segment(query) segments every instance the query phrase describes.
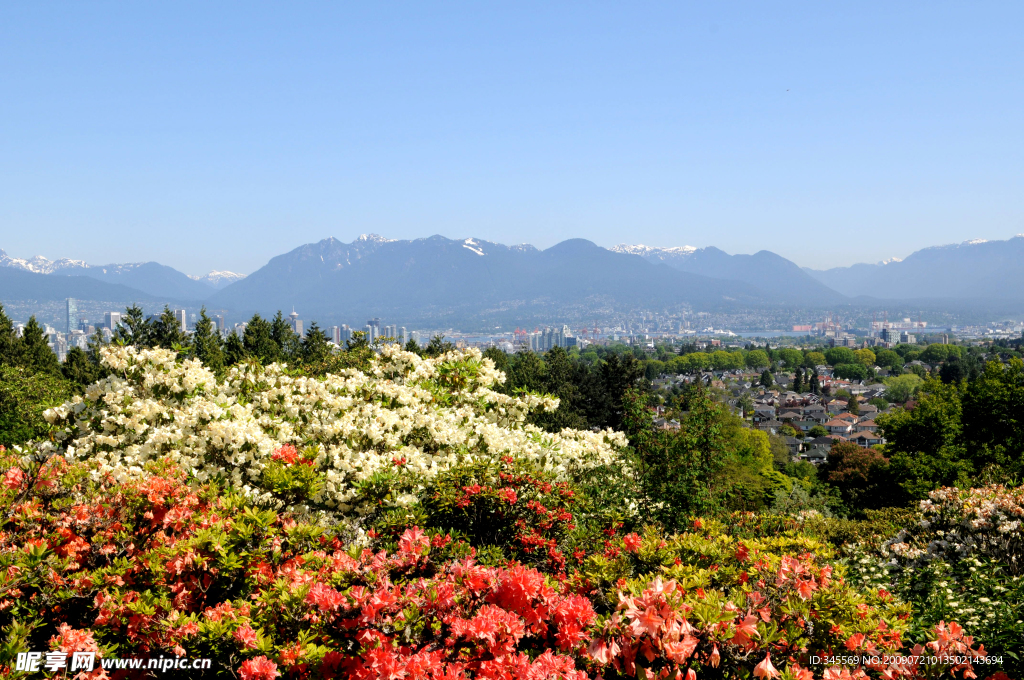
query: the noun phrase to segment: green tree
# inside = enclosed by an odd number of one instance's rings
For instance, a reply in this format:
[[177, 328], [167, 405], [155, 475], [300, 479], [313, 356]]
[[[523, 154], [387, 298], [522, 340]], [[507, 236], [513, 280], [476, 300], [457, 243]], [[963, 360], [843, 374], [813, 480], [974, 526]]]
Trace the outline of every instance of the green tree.
[[187, 344], [188, 339], [185, 333], [181, 328], [181, 323], [174, 313], [166, 304], [164, 310], [153, 324], [153, 342], [155, 346], [161, 347], [167, 349], [172, 349], [178, 346], [183, 346]]
[[856, 416], [860, 416], [860, 410], [859, 401], [858, 397], [851, 395], [848, 401], [847, 411], [852, 415]]
[[773, 376], [769, 370], [765, 369], [761, 374], [760, 379], [760, 384], [764, 387], [768, 388], [773, 386], [774, 382]]
[[880, 432], [887, 439], [886, 452], [889, 459], [892, 478], [903, 491], [907, 500], [922, 499], [931, 491], [941, 486], [970, 486], [975, 471], [966, 454], [962, 436], [962, 409], [961, 394], [957, 385], [945, 385], [936, 380], [930, 380], [923, 387], [917, 403], [913, 410], [896, 409], [892, 412], [876, 417]]
[[825, 365], [827, 362], [824, 354], [816, 351], [808, 351], [805, 355], [804, 362], [804, 366], [808, 368], [813, 369], [821, 365]]
[[257, 359], [261, 364], [266, 365], [279, 361], [281, 357], [280, 345], [273, 339], [271, 324], [265, 320], [258, 314], [254, 314], [246, 325], [242, 338], [246, 356]]
[[301, 343], [301, 353], [302, 361], [308, 365], [313, 365], [325, 362], [331, 356], [332, 352], [330, 340], [326, 334], [319, 327], [315, 320], [311, 325]]
[[215, 328], [212, 320], [208, 315], [204, 305], [201, 309], [199, 318], [196, 323], [191, 340], [193, 355], [202, 362], [204, 366], [214, 371], [220, 371], [224, 366], [225, 357], [220, 333]]
[[909, 373], [898, 376], [887, 378], [882, 382], [886, 385], [885, 395], [892, 403], [904, 403], [914, 397], [919, 389], [924, 383], [921, 377], [913, 373]]
[[853, 350], [846, 347], [834, 347], [827, 350], [824, 354], [826, 362], [831, 366], [835, 366], [845, 364], [854, 364], [859, 362]]
[[53, 374], [60, 374], [60, 365], [56, 355], [50, 348], [43, 331], [33, 315], [23, 329], [21, 340], [21, 364], [33, 372], [45, 372]]
[[809, 430], [808, 435], [813, 438], [824, 437], [830, 435], [827, 429], [820, 425], [816, 425]]
[[854, 354], [858, 362], [869, 368], [874, 366], [876, 362], [876, 355], [872, 350], [865, 348], [854, 351]]
[[20, 365], [23, 361], [22, 356], [23, 346], [17, 334], [12, 321], [6, 314], [1, 303], [0, 305], [0, 365]]
[[876, 364], [881, 367], [887, 368], [891, 370], [899, 370], [904, 364], [903, 358], [897, 353], [889, 349], [881, 349], [876, 356]]
[[834, 366], [834, 374], [838, 377], [849, 380], [865, 380], [870, 375], [868, 370], [862, 363], [845, 363]]
[[747, 367], [754, 368], [763, 368], [769, 366], [771, 362], [767, 354], [764, 350], [757, 349], [747, 353], [745, 360]]
[[101, 368], [91, 360], [88, 353], [76, 346], [69, 351], [61, 368], [63, 376], [80, 390], [98, 380], [101, 376]]
[[792, 385], [792, 391], [799, 393], [803, 391], [804, 381], [804, 373], [802, 368], [797, 368], [794, 374], [794, 379]]
[[0, 366], [0, 445], [7, 447], [46, 438], [50, 427], [42, 416], [46, 409], [60, 405], [72, 397], [75, 391], [74, 387], [57, 372], [44, 371], [36, 372], [28, 367]]
[[127, 345], [133, 345], [140, 348], [146, 348], [154, 346], [155, 340], [155, 332], [153, 322], [146, 318], [140, 305], [134, 304], [127, 308], [114, 332], [113, 338], [115, 342]]
[[811, 377], [809, 383], [809, 388], [812, 393], [816, 394], [820, 394], [821, 392], [820, 380], [816, 372], [812, 372]]
[[232, 330], [225, 342], [224, 351], [224, 355], [225, 365], [235, 365], [245, 360], [247, 355], [243, 340], [238, 334], [236, 330]]
[[654, 428], [646, 397], [633, 388], [624, 395], [624, 430], [629, 439], [638, 485], [642, 489], [645, 515], [659, 521], [669, 533], [682, 530], [690, 516], [710, 514], [718, 503], [709, 481], [714, 478], [724, 465], [725, 451], [721, 409], [698, 383], [687, 397], [688, 412], [678, 432]]
[[271, 323], [270, 336], [278, 349], [273, 361], [283, 361], [287, 362], [301, 357], [301, 339], [279, 309]]

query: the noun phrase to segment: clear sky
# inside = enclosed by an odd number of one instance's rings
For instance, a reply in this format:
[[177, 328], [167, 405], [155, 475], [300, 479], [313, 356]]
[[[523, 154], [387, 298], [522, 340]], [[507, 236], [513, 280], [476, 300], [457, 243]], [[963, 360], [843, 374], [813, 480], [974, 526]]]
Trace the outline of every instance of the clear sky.
[[546, 247], [566, 238], [584, 237], [601, 244], [714, 245], [733, 253], [770, 249], [805, 266], [824, 267], [903, 256], [921, 247], [976, 238], [1002, 239], [1024, 231], [1024, 4], [1017, 2], [698, 3], [604, 2], [128, 3], [0, 2], [0, 246], [13, 256], [73, 257], [97, 263], [155, 260], [195, 275], [216, 268], [250, 273], [273, 256], [331, 235], [347, 242], [365, 231], [403, 239], [440, 234]]

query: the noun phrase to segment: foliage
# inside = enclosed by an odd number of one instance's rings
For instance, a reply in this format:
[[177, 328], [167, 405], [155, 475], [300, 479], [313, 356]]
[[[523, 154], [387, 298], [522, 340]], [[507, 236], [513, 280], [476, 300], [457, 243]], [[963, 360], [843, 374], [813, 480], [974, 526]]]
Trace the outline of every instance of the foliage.
[[920, 376], [913, 373], [909, 373], [899, 376], [886, 378], [883, 381], [886, 386], [885, 394], [891, 402], [898, 403], [903, 403], [915, 397], [919, 389], [924, 383]]
[[[510, 454], [528, 459], [566, 479], [573, 468], [611, 463], [616, 448], [626, 443], [618, 433], [566, 430], [553, 435], [523, 422], [531, 410], [557, 408], [555, 400], [531, 394], [509, 397], [490, 389], [503, 376], [477, 352], [453, 353], [427, 360], [390, 345], [374, 358], [367, 373], [352, 369], [320, 379], [295, 374], [279, 365], [238, 364], [220, 379], [194, 359], [179, 361], [173, 351], [112, 347], [103, 349], [103, 362], [114, 373], [46, 415], [57, 430], [53, 441], [38, 444], [39, 452], [59, 451], [74, 459], [90, 459], [119, 479], [129, 479], [149, 460], [167, 459], [195, 471], [197, 480], [226, 479], [264, 503], [359, 515], [375, 510], [365, 493], [398, 457], [406, 459], [405, 471], [426, 480], [461, 462]], [[303, 468], [272, 458], [284, 443], [296, 446], [317, 475], [309, 476]], [[399, 507], [413, 500], [408, 494], [390, 498]]]
[[[149, 462], [145, 473], [124, 483], [90, 465], [53, 457], [41, 463], [9, 455], [0, 464], [2, 523], [0, 541], [0, 625], [5, 635], [0, 661], [10, 668], [15, 652], [26, 649], [95, 650], [102, 658], [180, 656], [211, 659], [222, 674], [250, 678], [296, 677], [541, 678], [711, 676], [833, 680], [850, 674], [811, 658], [843, 651], [864, 655], [950, 654], [971, 657], [985, 653], [954, 624], [940, 623], [927, 632], [926, 648], [904, 643], [913, 625], [910, 608], [883, 591], [846, 583], [827, 546], [788, 530], [759, 540], [738, 538], [717, 523], [695, 521], [688, 532], [667, 539], [651, 532], [629, 534], [582, 557], [580, 570], [554, 579], [522, 565], [482, 567], [471, 557], [447, 557], [453, 537], [410, 528], [402, 532], [394, 550], [375, 550], [352, 544], [343, 527], [313, 525], [302, 518], [253, 507], [246, 495], [214, 482], [189, 486], [177, 465]], [[857, 677], [963, 677], [972, 672], [970, 662], [957, 665], [870, 664], [854, 668]]]
[[33, 373], [27, 368], [0, 365], [0, 445], [8, 447], [35, 439], [44, 439], [48, 437], [50, 428], [43, 415], [46, 410], [59, 405], [71, 397], [74, 392], [74, 386], [59, 376], [48, 372]]

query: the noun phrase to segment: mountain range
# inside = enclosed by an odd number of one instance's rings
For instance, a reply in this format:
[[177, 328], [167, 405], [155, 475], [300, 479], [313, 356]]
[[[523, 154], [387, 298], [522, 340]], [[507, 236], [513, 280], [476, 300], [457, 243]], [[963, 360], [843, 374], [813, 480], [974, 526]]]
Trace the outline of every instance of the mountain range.
[[754, 287], [739, 281], [715, 279], [648, 262], [640, 256], [608, 250], [583, 239], [567, 240], [543, 251], [529, 245], [508, 246], [473, 238], [454, 240], [439, 236], [413, 240], [391, 240], [375, 235], [365, 235], [348, 244], [329, 238], [273, 258], [266, 266], [210, 297], [208, 303], [218, 308], [263, 312], [294, 307], [306, 315], [324, 319], [349, 319], [367, 316], [400, 316], [408, 320], [483, 318], [505, 319], [516, 314], [563, 314], [570, 310], [613, 309], [688, 304], [700, 307], [761, 304], [768, 302]]
[[244, 275], [223, 271], [214, 271], [202, 277], [191, 277], [168, 266], [153, 262], [103, 265], [99, 266], [90, 265], [83, 261], [64, 258], [52, 261], [39, 255], [30, 259], [12, 258], [0, 249], [0, 268], [20, 270], [37, 274], [78, 277], [85, 277], [138, 290], [150, 296], [188, 301], [205, 299], [217, 291], [245, 277]]
[[925, 248], [901, 260], [824, 270], [805, 269], [770, 251], [733, 255], [713, 247], [682, 246], [666, 248], [622, 244], [606, 249], [584, 239], [572, 239], [543, 250], [527, 244], [509, 246], [474, 238], [450, 239], [440, 236], [410, 240], [391, 240], [371, 233], [346, 244], [331, 237], [275, 257], [250, 276], [218, 271], [196, 278], [155, 262], [93, 266], [79, 260], [17, 259], [0, 250], [0, 300], [59, 300], [65, 297], [111, 301], [171, 301], [225, 311], [235, 318], [293, 308], [322, 323], [349, 323], [373, 316], [401, 317], [409, 322], [493, 320], [498, 323], [564, 315], [583, 316], [627, 309], [687, 306], [706, 311], [766, 307], [834, 308], [844, 305], [871, 305], [883, 300], [947, 301], [996, 300], [1024, 308], [1024, 234], [1005, 241], [970, 241], [955, 245]]
[[820, 282], [846, 296], [868, 296], [884, 299], [978, 299], [1021, 300], [1024, 296], [1024, 233], [1004, 241], [971, 240], [956, 244], [931, 247], [917, 251], [905, 258], [874, 264], [862, 264], [825, 270], [804, 269], [806, 273]]

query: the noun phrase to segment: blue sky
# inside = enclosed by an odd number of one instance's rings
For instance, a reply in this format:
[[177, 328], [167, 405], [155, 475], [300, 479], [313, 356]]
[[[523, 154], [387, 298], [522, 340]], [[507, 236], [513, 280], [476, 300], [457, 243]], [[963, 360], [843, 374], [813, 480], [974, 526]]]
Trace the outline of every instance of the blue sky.
[[95, 263], [155, 260], [194, 274], [220, 268], [250, 273], [275, 255], [331, 235], [347, 242], [365, 231], [403, 239], [439, 234], [545, 246], [581, 236], [601, 244], [714, 245], [732, 253], [771, 249], [805, 266], [824, 267], [903, 256], [920, 247], [975, 238], [1003, 239], [1024, 231], [1024, 48], [1022, 3], [677, 3], [32, 3], [0, 3], [0, 246], [13, 256], [76, 257]]

